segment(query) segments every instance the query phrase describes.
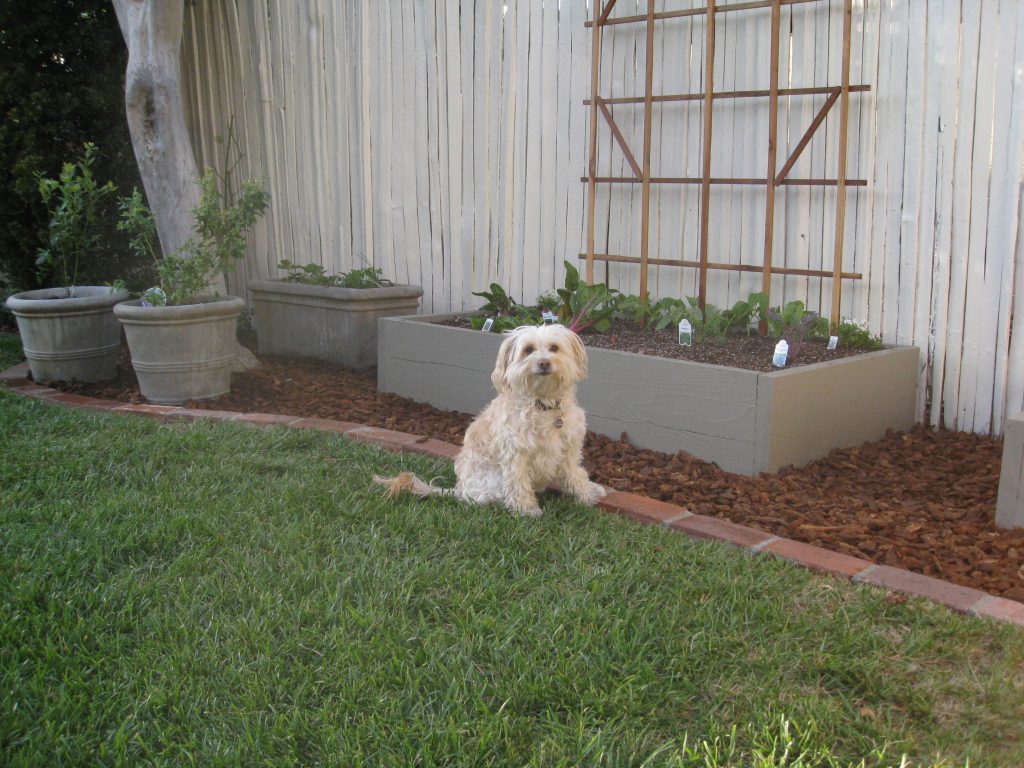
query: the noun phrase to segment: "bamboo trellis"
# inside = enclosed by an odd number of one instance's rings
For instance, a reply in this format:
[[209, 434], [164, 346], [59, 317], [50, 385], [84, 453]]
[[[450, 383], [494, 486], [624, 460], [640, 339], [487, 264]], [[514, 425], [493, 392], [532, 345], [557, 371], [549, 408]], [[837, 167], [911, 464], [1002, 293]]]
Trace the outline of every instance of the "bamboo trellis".
[[[650, 265], [698, 268], [698, 301], [702, 308], [706, 305], [708, 269], [762, 273], [762, 291], [770, 297], [772, 274], [832, 278], [831, 323], [840, 322], [841, 279], [861, 279], [861, 273], [842, 271], [847, 187], [866, 187], [866, 180], [847, 178], [850, 94], [870, 91], [870, 86], [850, 83], [852, 0], [844, 0], [842, 70], [840, 85], [788, 88], [779, 88], [780, 19], [782, 6], [809, 3], [818, 0], [756, 0], [718, 5], [717, 0], [707, 0], [707, 6], [683, 10], [655, 12], [655, 0], [647, 0], [646, 15], [609, 17], [618, 0], [594, 0], [592, 21], [585, 22], [592, 32], [591, 97], [583, 103], [590, 107], [590, 126], [588, 175], [580, 180], [587, 183], [587, 251], [579, 257], [586, 260], [586, 280], [594, 282], [594, 262], [639, 264], [639, 289], [642, 300], [648, 297], [648, 269]], [[835, 238], [832, 270], [818, 270], [773, 266], [773, 248], [776, 190], [787, 185], [836, 187]], [[770, 84], [767, 90], [714, 91], [714, 69], [717, 14], [771, 8], [770, 60]], [[741, 98], [769, 97], [767, 174], [762, 178], [713, 177], [711, 171], [714, 101]], [[760, 265], [713, 262], [709, 260], [710, 220], [710, 191], [712, 185], [765, 186], [764, 256]], [[653, 94], [654, 22], [697, 15], [706, 15], [705, 66], [705, 89], [702, 93]], [[653, 105], [688, 101], [703, 102], [702, 173], [700, 177], [654, 177], [651, 170], [651, 133]], [[701, 185], [699, 260], [650, 258], [650, 186], [654, 184]], [[600, 69], [602, 29], [611, 25], [646, 23], [646, 66], [644, 95], [607, 98], [600, 96]], [[632, 184], [641, 183], [640, 257], [595, 252], [596, 189], [598, 184]], [[789, 178], [789, 173], [837, 101], [840, 105], [837, 178]], [[779, 170], [777, 166], [777, 132], [779, 97], [825, 95], [826, 100]], [[598, 176], [597, 169], [599, 115], [606, 121], [632, 172], [632, 176]], [[618, 104], [644, 104], [642, 162], [638, 162], [609, 108]]]

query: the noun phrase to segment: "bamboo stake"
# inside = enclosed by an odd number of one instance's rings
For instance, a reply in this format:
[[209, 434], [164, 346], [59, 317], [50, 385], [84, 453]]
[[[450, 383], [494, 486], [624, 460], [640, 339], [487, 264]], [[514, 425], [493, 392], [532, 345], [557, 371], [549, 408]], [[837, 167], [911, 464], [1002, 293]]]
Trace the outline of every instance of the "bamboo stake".
[[652, 131], [652, 96], [654, 55], [653, 48], [654, 26], [654, 10], [655, 0], [647, 0], [646, 54], [643, 163], [643, 174], [641, 206], [641, 234], [639, 290], [640, 301], [645, 301], [647, 297], [650, 215], [651, 143]]
[[715, 12], [716, 0], [708, 0], [706, 23], [705, 95], [704, 106], [704, 120], [700, 243], [700, 257], [698, 302], [702, 312], [706, 305], [709, 222], [710, 183], [713, 116], [713, 84], [715, 49]]
[[840, 100], [840, 144], [838, 162], [835, 237], [832, 286], [831, 321], [833, 328], [837, 327], [840, 321], [842, 262], [845, 231], [847, 154], [848, 147], [850, 73], [852, 14], [852, 0], [844, 0], [842, 82]]
[[[776, 183], [778, 103], [780, 30], [781, 10], [780, 0], [773, 0], [771, 15], [769, 113], [768, 152], [766, 186], [762, 291], [770, 300], [774, 235], [774, 222]], [[767, 329], [766, 322], [762, 318], [761, 327], [762, 335]]]
[[599, 0], [593, 0], [594, 23], [592, 29], [592, 51], [591, 96], [589, 150], [587, 208], [587, 247], [586, 280], [588, 284], [593, 284], [596, 216], [596, 173], [597, 151], [599, 68], [601, 49], [601, 11]]

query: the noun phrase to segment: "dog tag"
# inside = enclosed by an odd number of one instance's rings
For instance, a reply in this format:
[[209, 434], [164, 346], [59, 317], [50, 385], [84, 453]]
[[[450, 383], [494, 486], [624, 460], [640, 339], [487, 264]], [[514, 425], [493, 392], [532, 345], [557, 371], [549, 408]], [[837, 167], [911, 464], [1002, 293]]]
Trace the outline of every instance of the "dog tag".
[[684, 318], [680, 322], [678, 328], [678, 342], [680, 346], [690, 347], [692, 344], [692, 326], [689, 320]]
[[484, 323], [482, 327], [482, 332], [490, 332], [494, 322], [493, 318], [487, 318]]
[[784, 339], [779, 341], [775, 348], [774, 354], [772, 360], [772, 364], [776, 367], [785, 367], [788, 354], [788, 342]]
[[831, 351], [836, 349], [839, 341], [839, 336], [833, 335], [829, 337], [827, 349]]
[[544, 310], [542, 314], [544, 324], [547, 325], [555, 324], [557, 317], [552, 311], [548, 310]]

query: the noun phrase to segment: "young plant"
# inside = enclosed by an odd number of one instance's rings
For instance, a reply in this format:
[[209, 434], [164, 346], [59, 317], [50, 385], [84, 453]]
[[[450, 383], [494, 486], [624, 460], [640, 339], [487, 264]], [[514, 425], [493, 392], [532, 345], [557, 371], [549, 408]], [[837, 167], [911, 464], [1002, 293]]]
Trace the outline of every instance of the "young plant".
[[381, 268], [367, 267], [353, 270], [349, 272], [336, 275], [328, 275], [322, 266], [315, 264], [298, 265], [288, 260], [280, 260], [277, 268], [287, 272], [284, 281], [309, 285], [363, 289], [391, 286], [393, 282], [384, 278]]
[[839, 346], [870, 351], [881, 349], [883, 345], [880, 337], [871, 333], [865, 324], [857, 323], [851, 320], [843, 320], [839, 323], [836, 333], [839, 339]]
[[795, 300], [790, 302], [780, 309], [768, 309], [766, 315], [771, 335], [786, 340], [789, 346], [788, 359], [796, 359], [802, 349], [803, 344], [808, 336], [827, 334], [828, 330], [828, 324], [826, 319], [821, 317], [815, 312], [806, 310], [803, 301]]
[[337, 283], [339, 287], [358, 289], [365, 289], [383, 287], [394, 285], [392, 281], [384, 278], [381, 268], [369, 266], [359, 269], [354, 269], [337, 277]]
[[86, 142], [81, 158], [75, 162], [64, 163], [58, 179], [39, 177], [39, 192], [50, 214], [46, 247], [38, 252], [36, 264], [41, 270], [54, 273], [69, 297], [73, 297], [80, 263], [83, 259], [100, 257], [108, 247], [105, 234], [108, 219], [106, 206], [117, 190], [112, 182], [100, 185], [91, 174], [97, 151], [94, 144]]
[[557, 314], [562, 302], [560, 298], [553, 292], [549, 291], [537, 296], [535, 303], [538, 309], [550, 311]]
[[485, 303], [479, 308], [482, 310], [495, 312], [500, 315], [509, 315], [513, 313], [514, 308], [518, 306], [517, 302], [497, 283], [492, 283], [489, 291], [474, 292], [471, 294], [485, 299]]
[[614, 319], [631, 321], [639, 326], [649, 328], [654, 317], [654, 308], [649, 299], [641, 300], [638, 296], [621, 294], [616, 296], [612, 304], [612, 310]]
[[684, 318], [690, 320], [692, 327], [696, 328], [698, 316], [702, 318], [702, 314], [694, 300], [687, 301], [666, 296], [655, 303], [651, 309], [651, 327], [655, 330], [663, 330], [670, 327], [677, 327]]
[[597, 332], [604, 332], [609, 329], [614, 312], [614, 301], [619, 292], [600, 283], [588, 284], [580, 279], [578, 270], [569, 262], [565, 260], [566, 275], [563, 289], [559, 288], [557, 292], [562, 301], [560, 319], [567, 327], [578, 326], [580, 330], [590, 328]]
[[117, 227], [130, 233], [132, 247], [141, 249], [136, 252], [154, 259], [160, 280], [160, 292], [148, 291], [149, 303], [177, 305], [192, 303], [209, 287], [219, 273], [227, 272], [244, 256], [246, 247], [245, 233], [262, 215], [269, 203], [269, 195], [259, 181], [243, 181], [235, 203], [228, 205], [218, 189], [216, 174], [208, 169], [200, 181], [202, 192], [199, 205], [192, 210], [195, 221], [193, 234], [180, 251], [155, 258], [155, 226], [151, 212], [143, 203], [137, 189], [132, 196], [121, 201], [122, 218]]

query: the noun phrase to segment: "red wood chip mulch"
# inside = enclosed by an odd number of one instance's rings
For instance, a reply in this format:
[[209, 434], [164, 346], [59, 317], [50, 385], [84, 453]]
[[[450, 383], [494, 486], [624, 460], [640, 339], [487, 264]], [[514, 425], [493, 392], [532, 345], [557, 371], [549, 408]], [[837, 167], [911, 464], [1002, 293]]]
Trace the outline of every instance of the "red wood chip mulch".
[[[857, 448], [837, 451], [805, 467], [754, 478], [733, 475], [682, 452], [671, 455], [633, 447], [628, 442], [591, 434], [586, 444], [586, 463], [594, 479], [614, 488], [676, 503], [695, 513], [725, 518], [782, 536], [968, 586], [1016, 600], [1024, 600], [1024, 530], [1000, 531], [993, 524], [1002, 446], [1000, 441], [971, 434], [918, 427]], [[266, 412], [353, 421], [458, 443], [471, 417], [375, 391], [375, 372], [358, 373], [317, 361], [267, 357], [259, 369], [234, 376], [231, 394], [190, 406], [248, 412]], [[117, 380], [100, 385], [59, 385], [66, 390], [127, 402], [142, 402], [130, 366], [124, 364]]]

